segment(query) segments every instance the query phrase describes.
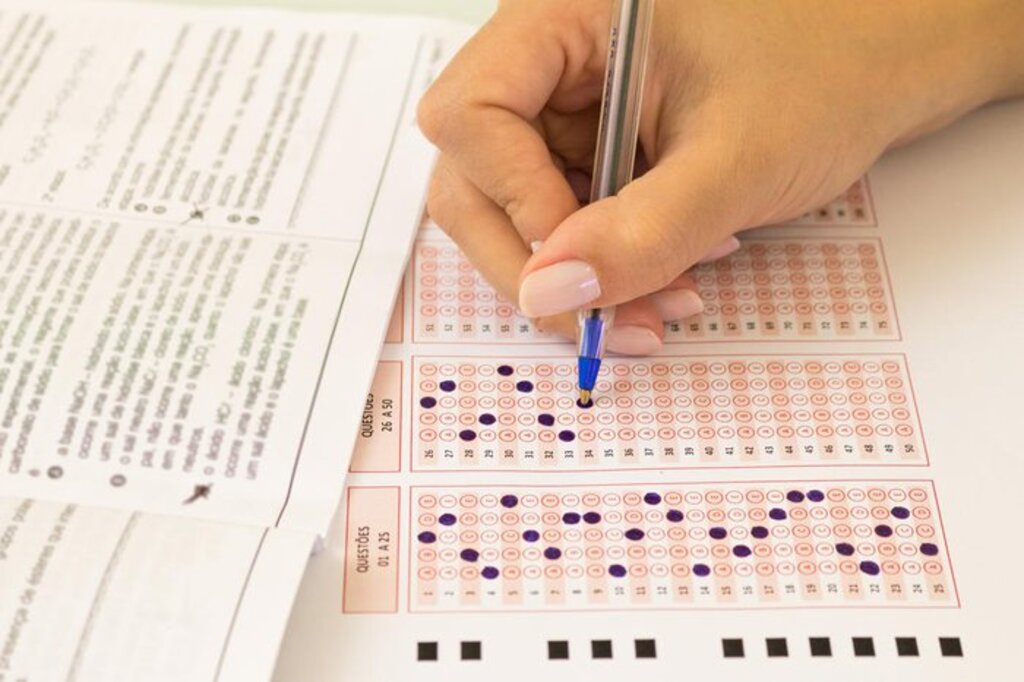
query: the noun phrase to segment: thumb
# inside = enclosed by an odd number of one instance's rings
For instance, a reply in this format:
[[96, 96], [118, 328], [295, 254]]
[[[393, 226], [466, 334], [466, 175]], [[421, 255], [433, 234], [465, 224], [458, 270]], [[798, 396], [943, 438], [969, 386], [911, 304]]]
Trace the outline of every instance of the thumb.
[[735, 170], [737, 166], [712, 149], [698, 150], [691, 148], [665, 157], [658, 165], [614, 196], [578, 210], [561, 223], [526, 264], [520, 279], [519, 305], [523, 312], [530, 317], [547, 316], [584, 307], [613, 306], [663, 289], [742, 225], [745, 208], [735, 199], [743, 193]]

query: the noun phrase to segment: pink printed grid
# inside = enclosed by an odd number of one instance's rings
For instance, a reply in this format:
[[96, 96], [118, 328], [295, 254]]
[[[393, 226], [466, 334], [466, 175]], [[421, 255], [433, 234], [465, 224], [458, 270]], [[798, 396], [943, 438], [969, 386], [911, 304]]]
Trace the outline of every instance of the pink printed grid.
[[[666, 331], [666, 343], [711, 341], [872, 340], [897, 340], [900, 335], [890, 282], [879, 239], [819, 238], [746, 238], [741, 250], [719, 261], [697, 266], [692, 273], [706, 307], [703, 313], [688, 320], [670, 324]], [[558, 339], [538, 332], [513, 304], [500, 298], [452, 243], [424, 241], [417, 244], [413, 262], [414, 340], [420, 343], [445, 342], [548, 343]]]
[[556, 486], [417, 487], [410, 490], [410, 609], [414, 611], [740, 608], [883, 607], [958, 607], [959, 601], [933, 484], [929, 481], [776, 481], [695, 484], [603, 485], [566, 489]]
[[554, 339], [537, 331], [529, 320], [519, 315], [515, 305], [499, 296], [452, 242], [436, 241], [421, 241], [416, 244], [413, 259], [413, 287], [414, 341], [419, 343], [440, 342], [492, 342], [551, 341]]
[[733, 340], [740, 341], [898, 340], [900, 335], [889, 279], [880, 241], [875, 239], [763, 239], [745, 241], [741, 249], [725, 259], [697, 266], [692, 273], [705, 306], [704, 313], [688, 320], [671, 323], [666, 330], [666, 343]]
[[605, 362], [592, 409], [577, 406], [573, 358], [468, 359], [414, 356], [411, 457], [413, 470], [482, 470], [559, 471], [643, 468], [703, 468], [826, 465], [927, 465], [927, 456], [905, 357], [901, 355], [859, 355], [658, 357], [652, 361], [613, 359]]

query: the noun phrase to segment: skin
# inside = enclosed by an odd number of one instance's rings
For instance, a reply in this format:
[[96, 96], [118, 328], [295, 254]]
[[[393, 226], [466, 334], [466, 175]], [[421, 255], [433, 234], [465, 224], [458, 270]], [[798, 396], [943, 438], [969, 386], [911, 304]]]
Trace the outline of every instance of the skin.
[[886, 150], [933, 131], [987, 102], [1024, 94], [1024, 3], [1017, 0], [814, 0], [660, 0], [656, 8], [640, 132], [642, 174], [616, 197], [586, 206], [606, 58], [611, 0], [507, 0], [448, 66], [420, 102], [419, 126], [441, 152], [428, 200], [428, 211], [502, 295], [514, 301], [543, 328], [574, 337], [576, 307], [619, 306], [608, 349], [642, 355], [660, 349], [665, 323], [700, 311], [689, 269], [703, 259], [720, 257], [739, 247], [733, 235], [745, 229], [794, 218], [829, 201], [850, 186]]

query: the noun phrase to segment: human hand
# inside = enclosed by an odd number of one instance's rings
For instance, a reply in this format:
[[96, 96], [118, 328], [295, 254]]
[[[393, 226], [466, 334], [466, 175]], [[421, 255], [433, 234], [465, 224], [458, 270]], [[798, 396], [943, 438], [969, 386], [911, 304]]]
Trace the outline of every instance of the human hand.
[[442, 151], [428, 200], [429, 213], [492, 284], [540, 326], [573, 337], [577, 308], [618, 305], [615, 324], [606, 341], [609, 351], [644, 355], [660, 349], [665, 322], [697, 314], [702, 306], [686, 271], [703, 258], [719, 257], [736, 248], [735, 232], [792, 218], [829, 201], [853, 183], [885, 149], [929, 131], [990, 100], [1020, 92], [1024, 78], [1019, 35], [1024, 27], [1024, 3], [1007, 0], [907, 0], [903, 2], [828, 0], [757, 3], [740, 0], [661, 0], [656, 7], [639, 140], [651, 169], [614, 197], [580, 208], [587, 193], [601, 98], [612, 4], [610, 0], [508, 0], [455, 58], [421, 102], [418, 119], [425, 133]]

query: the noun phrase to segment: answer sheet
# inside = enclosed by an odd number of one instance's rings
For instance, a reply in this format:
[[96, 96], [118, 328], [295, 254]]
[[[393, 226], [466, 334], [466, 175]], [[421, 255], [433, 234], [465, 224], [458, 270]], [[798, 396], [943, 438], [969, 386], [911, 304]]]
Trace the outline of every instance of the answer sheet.
[[257, 680], [269, 678], [302, 569], [336, 509], [362, 407], [422, 207], [435, 152], [415, 129], [415, 104], [462, 31], [424, 20], [124, 4], [0, 3], [0, 676], [0, 680]]
[[655, 358], [606, 360], [593, 407], [576, 404], [573, 347], [537, 332], [488, 286], [437, 228], [428, 224], [420, 232], [365, 411], [345, 496], [323, 553], [313, 557], [297, 601], [275, 678], [283, 682], [329, 680], [719, 679], [740, 680], [1016, 680], [1021, 591], [1015, 587], [1024, 552], [1015, 532], [1024, 467], [1016, 432], [1024, 382], [1024, 270], [1020, 266], [1024, 245], [1024, 103], [991, 106], [931, 139], [891, 153], [837, 201], [790, 224], [745, 233], [741, 251], [693, 272], [707, 310], [668, 329], [665, 350]]

